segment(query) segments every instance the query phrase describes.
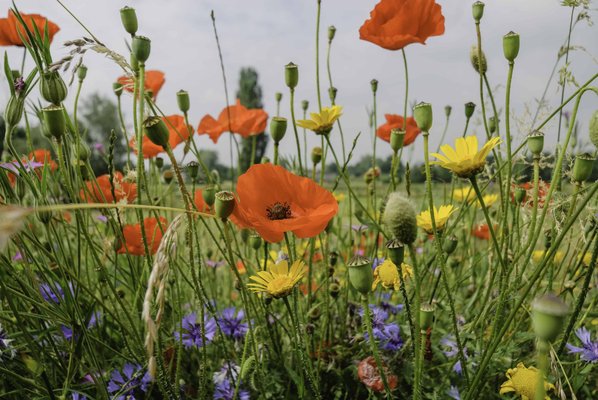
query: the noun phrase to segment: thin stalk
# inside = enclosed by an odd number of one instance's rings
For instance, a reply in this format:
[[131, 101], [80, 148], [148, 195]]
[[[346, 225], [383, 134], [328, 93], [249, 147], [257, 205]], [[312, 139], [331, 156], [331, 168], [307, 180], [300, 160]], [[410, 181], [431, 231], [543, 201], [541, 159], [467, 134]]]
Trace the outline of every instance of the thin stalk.
[[[305, 176], [304, 174], [301, 153], [301, 149], [298, 132], [295, 119], [294, 102], [294, 89], [290, 87], [290, 107], [293, 127], [296, 143], [298, 155], [298, 159], [300, 171], [301, 176]], [[306, 149], [303, 150], [307, 151]]]

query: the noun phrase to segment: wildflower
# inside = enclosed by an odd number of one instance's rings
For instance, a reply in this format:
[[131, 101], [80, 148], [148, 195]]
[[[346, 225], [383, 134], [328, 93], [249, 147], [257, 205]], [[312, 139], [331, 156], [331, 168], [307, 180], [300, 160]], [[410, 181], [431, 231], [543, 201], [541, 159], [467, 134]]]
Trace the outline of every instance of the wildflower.
[[86, 182], [87, 190], [83, 189], [80, 192], [80, 196], [82, 200], [87, 202], [108, 203], [118, 202], [124, 200], [130, 203], [137, 197], [137, 186], [133, 183], [126, 182], [121, 172], [118, 171], [114, 173], [113, 186], [114, 184], [114, 196], [112, 195], [112, 191], [109, 174], [102, 175], [96, 178], [95, 182]]
[[268, 114], [263, 109], [248, 109], [241, 104], [238, 98], [236, 104], [223, 109], [219, 115], [217, 120], [210, 115], [205, 115], [201, 120], [197, 129], [198, 134], [208, 134], [215, 144], [224, 132], [238, 133], [245, 138], [258, 135], [265, 131], [268, 117]]
[[206, 260], [205, 263], [208, 267], [215, 268], [219, 267], [220, 266], [225, 265], [225, 263], [224, 261]]
[[[151, 97], [155, 100], [165, 81], [165, 75], [163, 72], [156, 70], [146, 70], [145, 73], [144, 86], [146, 93], [151, 93]], [[134, 79], [130, 76], [122, 76], [117, 79], [118, 83], [122, 85], [127, 92], [133, 93], [134, 89]]]
[[[528, 400], [535, 399], [536, 390], [538, 385], [538, 379], [543, 379], [545, 390], [547, 391], [556, 389], [553, 384], [545, 381], [545, 378], [540, 376], [541, 372], [537, 368], [533, 367], [528, 368], [522, 363], [518, 363], [516, 368], [508, 369], [506, 373], [508, 380], [501, 385], [499, 393], [503, 394], [511, 392], [521, 396], [523, 400]], [[549, 400], [549, 396], [544, 397]]]
[[472, 234], [473, 236], [483, 240], [489, 240], [490, 238], [489, 226], [486, 224], [480, 224], [475, 226], [472, 230]]
[[[546, 254], [546, 250], [537, 250], [532, 253], [532, 261], [537, 264], [539, 264], [544, 258]], [[554, 260], [556, 263], [560, 263], [564, 260], [565, 254], [561, 251], [557, 251], [554, 255]]]
[[592, 258], [592, 254], [591, 252], [587, 252], [579, 255], [578, 258], [582, 262], [583, 266], [587, 267], [590, 266]]
[[[61, 325], [61, 330], [65, 339], [69, 342], [73, 337], [77, 337], [74, 333], [73, 328], [63, 325]], [[97, 325], [98, 320], [100, 316], [99, 312], [93, 312], [87, 324], [87, 329], [91, 329]]]
[[390, 314], [395, 315], [402, 311], [404, 307], [403, 304], [399, 304], [395, 305], [389, 302], [390, 298], [391, 300], [392, 294], [390, 293], [382, 293], [380, 297], [381, 299], [379, 303], [379, 307], [388, 314]]
[[45, 149], [38, 149], [29, 153], [28, 157], [31, 163], [42, 164], [39, 166], [48, 165], [51, 171], [55, 171], [58, 166], [56, 162], [52, 159], [50, 151]]
[[598, 362], [598, 341], [592, 341], [591, 338], [590, 333], [584, 326], [576, 330], [576, 335], [582, 343], [582, 347], [577, 347], [567, 343], [566, 347], [569, 351], [570, 354], [581, 353], [580, 359], [590, 363], [594, 363]]
[[217, 327], [215, 319], [204, 316], [204, 333], [202, 337], [202, 330], [201, 323], [197, 322], [197, 313], [194, 312], [183, 317], [181, 326], [183, 331], [174, 333], [176, 339], [181, 341], [184, 346], [188, 349], [194, 347], [202, 347], [204, 344], [204, 337], [205, 339], [205, 344], [211, 342], [215, 336]]
[[333, 194], [338, 203], [340, 203], [345, 200], [346, 196], [344, 193], [335, 193]]
[[108, 221], [108, 217], [104, 215], [99, 215], [96, 217], [96, 221], [97, 220], [103, 223], [107, 223]]
[[[453, 338], [449, 336], [445, 336], [440, 340], [440, 344], [444, 347], [443, 351], [444, 355], [450, 358], [456, 357], [458, 353], [458, 347], [456, 342]], [[461, 361], [457, 360], [453, 366], [453, 371], [460, 375], [462, 374], [462, 368]], [[466, 348], [463, 348], [463, 352], [466, 360], [468, 357]]]
[[[28, 41], [26, 33], [16, 15], [10, 10], [7, 18], [0, 18], [0, 46], [14, 46], [25, 47], [25, 44], [21, 38], [22, 37]], [[34, 24], [40, 33], [40, 34], [44, 35], [46, 25], [49, 42], [51, 43], [56, 33], [60, 30], [59, 26], [49, 20], [45, 17], [38, 14], [30, 14], [20, 13], [20, 14], [28, 29], [33, 33], [35, 29]]]
[[[369, 356], [358, 363], [358, 378], [368, 388], [376, 392], [384, 392], [384, 387], [378, 366], [373, 356]], [[382, 367], [386, 376], [388, 385], [391, 390], [395, 389], [398, 384], [398, 377], [390, 372], [390, 370], [383, 362]]]
[[437, 161], [433, 161], [432, 164], [436, 164], [455, 173], [458, 177], [465, 178], [470, 178], [478, 173], [484, 168], [487, 157], [494, 147], [501, 143], [501, 139], [497, 137], [490, 139], [478, 152], [478, 140], [476, 136], [468, 136], [464, 138], [457, 138], [455, 144], [455, 149], [446, 144], [440, 147], [444, 155], [437, 153], [431, 153], [431, 155], [437, 158]]
[[400, 335], [400, 328], [396, 323], [384, 324], [381, 328], [373, 329], [373, 333], [375, 338], [379, 341], [379, 345], [380, 349], [395, 352], [399, 350], [403, 346], [403, 341]]
[[241, 388], [238, 391], [236, 399], [235, 396], [234, 398], [235, 386], [232, 382], [236, 382], [239, 378], [241, 368], [233, 362], [225, 362], [221, 369], [213, 374], [213, 381], [215, 385], [214, 395], [213, 400], [235, 400], [233, 399], [250, 400], [250, 395], [248, 391]]
[[275, 298], [281, 298], [287, 296], [303, 277], [305, 273], [305, 264], [301, 261], [295, 261], [289, 270], [288, 262], [284, 260], [270, 267], [265, 271], [261, 271], [249, 278], [253, 281], [247, 285], [249, 289], [257, 293], [264, 292]]
[[[377, 128], [376, 135], [381, 139], [390, 143], [391, 137], [391, 131], [394, 129], [403, 129], [404, 123], [404, 119], [402, 116], [394, 114], [386, 114], [385, 117], [387, 122]], [[417, 137], [421, 132], [416, 123], [414, 117], [408, 117], [406, 124], [406, 133], [403, 139], [403, 146], [406, 146], [414, 142]]]
[[461, 202], [466, 201], [469, 203], [473, 202], [476, 198], [476, 195], [474, 190], [470, 187], [465, 187], [463, 188], [458, 188], [453, 190], [453, 198], [457, 201]]
[[356, 232], [360, 233], [365, 231], [369, 228], [368, 225], [360, 224], [353, 224], [352, 226], [351, 224], [351, 229]]
[[[48, 302], [51, 302], [56, 304], [60, 304], [63, 299], [64, 301], [65, 295], [64, 291], [59, 283], [55, 282], [52, 285], [45, 283], [40, 284], [39, 289], [43, 299]], [[74, 290], [73, 286], [71, 282], [69, 282], [68, 285], [71, 294], [74, 294]]]
[[[119, 254], [127, 253], [133, 255], [145, 255], [145, 247], [143, 241], [142, 233], [140, 224], [130, 224], [124, 226], [122, 232], [124, 239], [124, 241], [118, 251]], [[157, 251], [163, 236], [163, 232], [167, 229], [168, 223], [166, 219], [162, 217], [156, 218], [152, 217], [144, 218], [143, 227], [148, 249], [151, 254], [155, 254]]]
[[121, 371], [115, 369], [111, 374], [111, 378], [108, 384], [107, 391], [113, 396], [112, 399], [121, 400], [135, 399], [141, 392], [146, 393], [151, 381], [151, 377], [148, 372], [143, 373], [141, 366], [137, 364], [126, 363]]
[[370, 13], [370, 19], [366, 20], [360, 28], [360, 39], [368, 41], [388, 50], [399, 50], [412, 43], [419, 43], [424, 44], [428, 37], [441, 35], [445, 32], [444, 21], [440, 5], [436, 4], [434, 0], [381, 0]]
[[454, 400], [461, 400], [460, 392], [456, 386], [451, 385], [450, 389], [447, 392], [448, 395]]
[[[534, 184], [531, 182], [525, 182], [516, 186], [526, 190], [526, 195], [524, 199], [522, 204], [526, 206], [533, 206], [533, 200]], [[550, 184], [544, 181], [540, 180], [538, 186], [538, 206], [543, 207], [546, 196], [550, 188]], [[514, 197], [512, 193], [512, 200]]]
[[[484, 195], [483, 198], [484, 205], [488, 208], [492, 206], [494, 204], [499, 200], [499, 196], [496, 194], [492, 194], [488, 195]], [[477, 204], [478, 208], [481, 208], [481, 204], [478, 199]]]
[[11, 359], [15, 357], [16, 353], [16, 349], [12, 345], [13, 340], [8, 338], [8, 333], [4, 329], [0, 323], [0, 363], [6, 359]]
[[[451, 205], [443, 205], [438, 209], [434, 206], [434, 211], [435, 223], [437, 231], [442, 231], [452, 213], [458, 210]], [[429, 209], [421, 212], [420, 214], [416, 216], [417, 224], [420, 227], [428, 234], [434, 234], [433, 230], [431, 214]]]
[[[400, 282], [399, 271], [396, 265], [388, 258], [374, 269], [374, 280], [372, 286], [373, 291], [379, 283], [386, 289], [392, 288], [397, 291], [400, 287]], [[413, 269], [408, 265], [404, 263], [401, 266], [403, 280], [413, 275]]]
[[342, 114], [342, 107], [336, 105], [331, 107], [323, 107], [319, 113], [310, 113], [311, 119], [305, 120], [297, 120], [296, 122], [297, 126], [310, 130], [319, 135], [328, 135], [332, 129], [334, 124]]
[[231, 219], [238, 227], [255, 229], [263, 239], [269, 242], [280, 242], [283, 238], [285, 232], [292, 231], [298, 238], [309, 238], [317, 235], [322, 232], [338, 210], [338, 204], [331, 193], [317, 184], [312, 179], [296, 176], [282, 167], [267, 163], [254, 165], [244, 174], [239, 177], [237, 185], [237, 192], [238, 198]]
[[[194, 133], [194, 129], [191, 125], [186, 125], [184, 117], [180, 115], [170, 115], [161, 118], [167, 126], [169, 133], [169, 144], [172, 150], [173, 149], [183, 142], [189, 139], [189, 136]], [[164, 147], [154, 144], [147, 135], [143, 135], [142, 144], [142, 152], [144, 158], [152, 158], [156, 156], [160, 153], [164, 152]], [[137, 146], [136, 139], [134, 136], [129, 142], [129, 146], [137, 153]]]
[[[369, 304], [370, 314], [371, 312], [372, 325], [374, 329], [382, 329], [385, 323], [389, 316], [388, 312], [374, 304]], [[365, 310], [364, 311], [363, 307], [359, 310], [359, 314], [363, 319]]]
[[221, 330], [223, 334], [237, 340], [243, 338], [248, 330], [248, 324], [241, 322], [245, 319], [245, 315], [243, 310], [236, 311], [235, 307], [231, 307], [223, 310], [221, 314], [218, 318], [219, 325]]

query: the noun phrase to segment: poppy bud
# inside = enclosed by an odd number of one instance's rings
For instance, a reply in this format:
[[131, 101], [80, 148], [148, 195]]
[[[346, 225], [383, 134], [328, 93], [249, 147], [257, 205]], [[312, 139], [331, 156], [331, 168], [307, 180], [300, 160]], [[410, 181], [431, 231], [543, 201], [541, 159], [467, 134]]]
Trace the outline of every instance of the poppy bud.
[[311, 152], [311, 159], [313, 164], [316, 165], [321, 162], [322, 156], [322, 148], [320, 147], [314, 147]]
[[265, 164], [270, 163], [270, 161], [269, 157], [265, 156], [263, 156], [261, 160], [260, 159], [261, 164]]
[[77, 76], [79, 81], [82, 82], [86, 77], [88, 69], [87, 68], [85, 65], [81, 64], [77, 69]]
[[195, 161], [194, 161], [187, 163], [187, 170], [189, 174], [189, 176], [193, 179], [197, 178], [199, 174], [199, 163]]
[[474, 46], [471, 47], [470, 56], [470, 60], [472, 65], [476, 72], [480, 73], [480, 66], [481, 68], [481, 73], [484, 74], [487, 72], [487, 61], [485, 55], [483, 51], [481, 53], [481, 63], [479, 59], [479, 54], [478, 47], [474, 45]]
[[338, 259], [338, 253], [335, 251], [331, 251], [329, 254], [329, 262], [330, 266], [334, 267], [337, 263]]
[[184, 113], [188, 112], [190, 108], [190, 101], [188, 92], [184, 90], [179, 90], [176, 95], [177, 95], [177, 103], [180, 111]]
[[433, 119], [432, 108], [431, 104], [422, 102], [415, 106], [413, 112], [415, 120], [420, 130], [424, 132], [428, 132], [432, 126]]
[[591, 175], [594, 163], [596, 159], [590, 154], [586, 153], [576, 156], [573, 167], [572, 176], [572, 181], [575, 183], [581, 183], [587, 181]]
[[390, 144], [391, 148], [395, 153], [403, 147], [404, 140], [406, 133], [407, 132], [401, 129], [400, 129], [395, 128], [391, 130], [390, 139]]
[[64, 81], [60, 76], [58, 72], [53, 71], [43, 73], [41, 78], [40, 85], [40, 92], [43, 98], [47, 101], [53, 104], [58, 105], [67, 97], [67, 87]]
[[399, 266], [403, 263], [404, 259], [404, 245], [400, 241], [396, 239], [392, 239], [386, 243], [386, 247], [388, 252], [388, 256], [395, 265]]
[[89, 159], [91, 151], [86, 143], [79, 143], [78, 148], [78, 152], [77, 156], [79, 161], [85, 161]]
[[164, 163], [164, 161], [162, 157], [156, 157], [155, 159], [155, 163], [157, 168], [160, 169], [163, 167]]
[[561, 331], [564, 320], [569, 311], [568, 307], [556, 294], [550, 293], [535, 299], [532, 305], [532, 325], [537, 338], [550, 342], [554, 341]]
[[328, 89], [329, 95], [329, 97], [332, 103], [334, 103], [336, 99], [338, 90], [337, 89], [336, 87], [331, 87]]
[[278, 143], [282, 140], [285, 135], [287, 127], [287, 119], [282, 117], [272, 117], [270, 124], [270, 133], [273, 140]]
[[395, 238], [404, 244], [410, 244], [415, 241], [417, 234], [416, 212], [413, 206], [409, 200], [397, 192], [393, 192], [389, 197], [383, 215], [383, 221], [390, 230]]
[[149, 38], [142, 36], [134, 36], [132, 43], [132, 53], [135, 57], [138, 62], [142, 63], [142, 64], [146, 62], [150, 55], [151, 49], [151, 41]]
[[443, 245], [443, 249], [445, 253], [449, 255], [453, 253], [456, 249], [458, 242], [458, 240], [456, 236], [452, 235], [445, 239]]
[[143, 127], [147, 136], [150, 140], [153, 143], [164, 148], [168, 147], [169, 141], [169, 132], [168, 128], [164, 122], [160, 117], [154, 116], [148, 116], [143, 123]]
[[335, 36], [336, 30], [335, 26], [331, 25], [328, 29], [328, 41], [331, 43]]
[[276, 92], [275, 94], [275, 98], [276, 102], [280, 102], [282, 100], [283, 94], [279, 92]]
[[6, 124], [12, 127], [17, 125], [20, 121], [23, 115], [24, 111], [24, 101], [25, 99], [20, 96], [11, 96], [6, 106], [5, 110], [4, 117]]
[[420, 328], [423, 332], [432, 327], [433, 320], [435, 308], [434, 304], [427, 303], [423, 303], [420, 307], [419, 318]]
[[254, 234], [250, 236], [250, 244], [253, 249], [256, 250], [260, 249], [263, 243], [263, 239], [258, 235]]
[[285, 80], [286, 84], [290, 89], [294, 89], [297, 86], [299, 77], [298, 66], [291, 62], [285, 66]]
[[117, 82], [113, 83], [113, 91], [116, 95], [119, 98], [123, 91], [123, 86], [121, 83]]
[[508, 33], [503, 37], [503, 52], [505, 57], [509, 62], [513, 62], [517, 56], [519, 51], [520, 45], [520, 35], [512, 31]]
[[445, 114], [447, 118], [450, 117], [452, 111], [452, 107], [450, 105], [446, 105], [445, 108]]
[[498, 120], [494, 117], [490, 117], [488, 121], [488, 127], [491, 134], [492, 132], [492, 134], [496, 132]]
[[309, 319], [314, 321], [319, 319], [319, 318], [321, 315], [321, 311], [319, 307], [318, 306], [314, 306], [308, 311], [307, 315]]
[[523, 188], [518, 187], [518, 188], [515, 189], [515, 193], [514, 196], [517, 203], [518, 204], [522, 204], [525, 199], [526, 195], [526, 190]]
[[535, 156], [540, 156], [543, 150], [544, 142], [544, 134], [539, 131], [532, 131], [527, 137], [527, 146], [529, 151]]
[[46, 129], [49, 134], [57, 139], [60, 139], [66, 130], [66, 123], [64, 113], [64, 107], [60, 105], [52, 105], [42, 109], [44, 125]]
[[339, 284], [335, 283], [331, 283], [329, 287], [329, 293], [332, 298], [335, 299], [337, 298], [340, 292], [341, 288]]
[[214, 205], [215, 199], [216, 190], [214, 186], [207, 186], [203, 189], [202, 194], [204, 201], [210, 207]]
[[169, 185], [172, 181], [174, 177], [174, 173], [172, 170], [168, 169], [169, 170], [164, 171], [162, 175], [163, 175], [164, 182]]
[[484, 3], [480, 1], [476, 1], [472, 6], [472, 14], [474, 19], [476, 23], [479, 23], [483, 16], [484, 8], [485, 4]]
[[[309, 102], [306, 100], [302, 100], [301, 104], [302, 108], [303, 111], [307, 111], [307, 110], [309, 106]], [[598, 119], [598, 113], [597, 111], [597, 115], [596, 119]], [[598, 137], [598, 132], [597, 135]], [[598, 126], [598, 123], [597, 124]]]
[[371, 89], [374, 94], [377, 92], [378, 85], [378, 81], [376, 79], [372, 79], [370, 82], [371, 86]]
[[349, 280], [354, 288], [363, 295], [367, 295], [372, 289], [373, 277], [373, 272], [371, 266], [371, 261], [365, 257], [357, 255], [352, 258], [347, 264], [349, 275]]
[[215, 194], [215, 215], [225, 221], [232, 213], [234, 209], [235, 205], [235, 201], [234, 194], [229, 191], [221, 191]]
[[471, 118], [475, 110], [476, 105], [472, 102], [469, 102], [465, 104], [465, 115], [467, 119]]
[[593, 113], [589, 123], [589, 135], [591, 140], [594, 145], [594, 146], [598, 148], [598, 110]]
[[138, 22], [135, 9], [127, 6], [124, 6], [120, 11], [121, 20], [124, 28], [126, 32], [133, 36], [135, 35], [138, 29]]

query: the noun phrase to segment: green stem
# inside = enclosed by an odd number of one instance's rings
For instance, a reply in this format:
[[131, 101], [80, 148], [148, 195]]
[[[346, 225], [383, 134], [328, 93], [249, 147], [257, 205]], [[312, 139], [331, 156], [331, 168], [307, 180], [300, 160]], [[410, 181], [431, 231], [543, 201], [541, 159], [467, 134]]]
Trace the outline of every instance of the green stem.
[[[301, 149], [298, 132], [295, 120], [294, 101], [294, 90], [292, 87], [290, 90], [290, 107], [293, 127], [296, 143], [298, 155], [298, 159], [300, 170], [301, 176], [304, 176], [301, 153]], [[303, 150], [307, 151], [306, 149]]]

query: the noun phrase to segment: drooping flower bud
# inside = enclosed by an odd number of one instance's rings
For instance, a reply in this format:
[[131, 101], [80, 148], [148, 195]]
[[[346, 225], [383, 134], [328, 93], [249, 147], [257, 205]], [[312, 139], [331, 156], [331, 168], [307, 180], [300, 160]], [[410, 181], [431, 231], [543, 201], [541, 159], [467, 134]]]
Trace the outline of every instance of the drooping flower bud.
[[43, 98], [47, 101], [55, 105], [59, 105], [61, 103], [66, 99], [68, 91], [65, 83], [57, 71], [43, 72], [40, 82], [40, 92]]
[[82, 82], [86, 77], [88, 69], [85, 65], [81, 64], [77, 69], [77, 76], [79, 81]]
[[294, 89], [297, 86], [299, 77], [298, 66], [291, 62], [285, 66], [285, 80], [286, 84], [290, 89]]
[[356, 255], [347, 264], [349, 275], [349, 280], [354, 288], [363, 295], [367, 295], [372, 289], [373, 277], [373, 273], [371, 265], [371, 261], [367, 258], [362, 256]]
[[270, 124], [270, 134], [275, 143], [279, 143], [284, 137], [286, 133], [287, 125], [287, 119], [282, 117], [272, 117]]
[[153, 143], [164, 148], [166, 148], [169, 144], [169, 132], [168, 128], [164, 122], [160, 117], [154, 116], [148, 116], [143, 123], [143, 127], [147, 136], [150, 140]]
[[433, 119], [432, 106], [428, 103], [422, 102], [414, 107], [413, 112], [414, 117], [417, 124], [420, 130], [424, 132], [429, 132], [432, 126]]
[[177, 103], [180, 111], [184, 113], [188, 112], [190, 108], [190, 100], [188, 92], [184, 90], [179, 90], [177, 93]]
[[337, 266], [336, 265], [338, 261], [338, 257], [339, 255], [337, 251], [332, 251], [330, 252], [329, 253], [329, 263], [331, 267]]
[[470, 60], [472, 65], [476, 72], [480, 73], [480, 66], [481, 68], [481, 73], [484, 74], [487, 72], [487, 62], [486, 57], [483, 51], [481, 53], [481, 63], [479, 59], [479, 54], [478, 47], [475, 45], [471, 47], [470, 56]]
[[390, 144], [391, 148], [395, 153], [403, 147], [404, 139], [406, 135], [406, 131], [401, 129], [397, 129], [395, 128], [391, 130], [390, 139]]
[[116, 83], [113, 83], [113, 92], [117, 95], [115, 96], [120, 97], [123, 92], [123, 88], [124, 88], [122, 84], [118, 82], [114, 82]]
[[189, 175], [192, 179], [196, 179], [198, 177], [199, 173], [199, 163], [195, 161], [192, 161], [187, 164], [187, 170], [189, 174]]
[[394, 239], [387, 241], [386, 246], [388, 253], [388, 255], [392, 262], [397, 266], [403, 265], [404, 257], [404, 245], [397, 239]]
[[53, 137], [59, 140], [66, 131], [66, 123], [64, 113], [65, 111], [63, 106], [59, 105], [52, 105], [42, 109], [43, 120], [44, 122], [44, 126], [48, 133]]
[[479, 23], [483, 16], [485, 3], [484, 5], [484, 3], [480, 1], [476, 1], [472, 6], [472, 13], [475, 23]]
[[598, 110], [592, 114], [592, 115], [590, 119], [589, 126], [589, 135], [590, 139], [594, 145], [594, 146], [598, 148]]
[[569, 308], [557, 295], [550, 293], [535, 299], [532, 305], [532, 325], [537, 338], [550, 342], [554, 341], [561, 331], [566, 316], [569, 312]]
[[575, 183], [581, 183], [587, 181], [590, 177], [592, 173], [593, 166], [596, 159], [591, 154], [585, 153], [576, 156], [573, 167], [572, 174], [572, 181]]
[[452, 107], [450, 105], [446, 105], [445, 108], [445, 114], [447, 118], [450, 117], [452, 111]]
[[378, 81], [376, 79], [372, 79], [370, 82], [371, 86], [371, 89], [374, 94], [377, 92], [378, 86]]
[[216, 188], [212, 185], [210, 185], [205, 187], [202, 191], [202, 196], [205, 203], [210, 207], [214, 205], [215, 201]]
[[465, 115], [467, 119], [471, 118], [472, 117], [475, 110], [476, 105], [472, 102], [467, 102], [469, 103], [466, 103], [464, 108], [465, 110]]
[[215, 201], [214, 205], [215, 211], [215, 215], [225, 221], [232, 213], [234, 209], [235, 205], [235, 201], [234, 194], [229, 191], [221, 191], [215, 194]]
[[151, 41], [149, 38], [142, 36], [134, 36], [132, 43], [132, 53], [135, 57], [137, 61], [141, 63], [145, 63], [148, 59], [150, 55], [151, 51]]
[[528, 135], [527, 140], [527, 146], [529, 151], [535, 156], [540, 156], [543, 150], [544, 142], [544, 134], [539, 131], [533, 131]]
[[420, 306], [419, 318], [420, 328], [422, 331], [426, 331], [428, 329], [432, 327], [435, 308], [434, 304], [426, 303], [422, 303]]
[[276, 102], [280, 102], [282, 100], [283, 94], [280, 92], [276, 92], [275, 94], [275, 98]]
[[328, 41], [331, 43], [335, 36], [336, 30], [335, 26], [331, 25], [328, 29]]
[[303, 111], [307, 111], [309, 106], [309, 104], [308, 100], [302, 100], [301, 104], [302, 108]]
[[526, 197], [526, 190], [523, 188], [519, 187], [515, 189], [514, 197], [517, 204], [522, 204], [524, 201]]
[[124, 6], [120, 11], [121, 20], [124, 28], [126, 32], [133, 36], [135, 35], [138, 29], [138, 22], [135, 9], [127, 6]]
[[512, 31], [508, 33], [503, 37], [503, 52], [505, 57], [509, 62], [513, 62], [517, 56], [519, 51], [520, 45], [520, 35]]
[[322, 157], [322, 148], [320, 147], [314, 147], [311, 152], [311, 160], [314, 165], [316, 165], [321, 161]]
[[162, 176], [166, 184], [170, 184], [174, 178], [175, 175], [173, 170], [169, 169], [163, 172]]
[[263, 243], [263, 239], [258, 235], [256, 234], [252, 234], [254, 235], [251, 235], [249, 240], [251, 247], [255, 250], [256, 250], [260, 249]]
[[456, 236], [452, 235], [445, 238], [443, 245], [443, 249], [445, 253], [449, 255], [453, 253], [456, 249], [457, 248], [458, 240]]

